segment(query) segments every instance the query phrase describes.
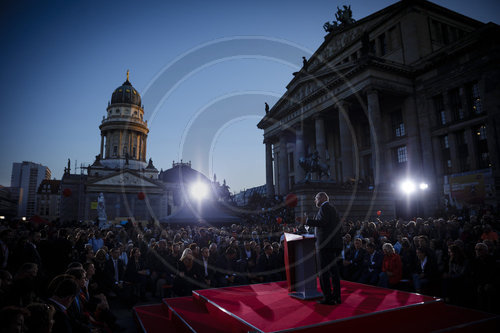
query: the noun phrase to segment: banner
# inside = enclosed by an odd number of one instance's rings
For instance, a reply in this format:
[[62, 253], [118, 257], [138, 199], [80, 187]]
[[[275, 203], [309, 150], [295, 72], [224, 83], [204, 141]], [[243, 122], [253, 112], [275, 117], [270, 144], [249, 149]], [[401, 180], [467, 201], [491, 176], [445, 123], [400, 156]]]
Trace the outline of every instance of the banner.
[[451, 197], [461, 204], [465, 203], [470, 204], [478, 204], [483, 203], [486, 197], [486, 192], [485, 179], [488, 175], [482, 172], [475, 172], [477, 173], [463, 174], [451, 175], [449, 179], [450, 191]]

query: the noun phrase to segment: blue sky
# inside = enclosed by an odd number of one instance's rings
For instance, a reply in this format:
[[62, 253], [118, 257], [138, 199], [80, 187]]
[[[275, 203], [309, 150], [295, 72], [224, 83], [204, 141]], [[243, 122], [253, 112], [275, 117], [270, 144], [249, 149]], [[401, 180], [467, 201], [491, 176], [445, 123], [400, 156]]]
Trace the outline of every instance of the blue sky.
[[[211, 177], [216, 173], [219, 180], [226, 179], [233, 192], [265, 183], [265, 164], [262, 131], [255, 126], [264, 113], [264, 101], [272, 105], [282, 93], [301, 63], [300, 56], [314, 51], [324, 39], [323, 22], [334, 20], [337, 5], [351, 4], [354, 19], [360, 19], [395, 2], [387, 0], [311, 1], [92, 1], [3, 1], [0, 6], [0, 100], [0, 154], [0, 185], [9, 186], [13, 162], [31, 161], [48, 166], [55, 178], [60, 179], [69, 157], [73, 164], [92, 163], [100, 148], [100, 132], [98, 128], [114, 89], [125, 81], [126, 70], [130, 69], [130, 81], [142, 95], [150, 130], [147, 154], [158, 169], [169, 169], [173, 160], [192, 160], [193, 166]], [[440, 1], [436, 3], [483, 22], [500, 22], [500, 2], [491, 0], [463, 1]], [[245, 44], [256, 48], [259, 52], [245, 56], [233, 56], [244, 52]], [[206, 137], [202, 135], [205, 131], [212, 133]], [[197, 60], [185, 61], [190, 56]]]

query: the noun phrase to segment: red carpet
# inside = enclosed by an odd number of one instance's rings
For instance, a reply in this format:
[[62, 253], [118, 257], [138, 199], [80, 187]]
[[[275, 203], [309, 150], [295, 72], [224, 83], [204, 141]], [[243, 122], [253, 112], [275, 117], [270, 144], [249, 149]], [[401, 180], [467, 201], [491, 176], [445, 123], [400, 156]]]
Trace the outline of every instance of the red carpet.
[[148, 333], [165, 332], [246, 332], [250, 331], [265, 332], [291, 331], [298, 332], [329, 332], [342, 329], [365, 328], [371, 331], [414, 332], [427, 332], [439, 330], [467, 332], [481, 330], [490, 332], [498, 330], [499, 318], [487, 313], [446, 305], [439, 299], [421, 295], [342, 281], [342, 304], [335, 306], [318, 305], [315, 300], [305, 301], [290, 297], [287, 290], [286, 282], [282, 282], [193, 291], [193, 297], [165, 299], [163, 305], [136, 307], [135, 311], [141, 325], [141, 330]]
[[435, 298], [393, 290], [342, 281], [342, 305], [336, 306], [318, 305], [314, 299], [306, 301], [290, 297], [288, 294], [286, 282], [252, 285], [230, 288], [201, 290], [193, 292], [208, 300], [214, 305], [231, 313], [243, 321], [252, 325], [254, 329], [266, 332], [271, 332], [328, 322], [360, 315], [398, 308], [416, 304], [438, 302]]

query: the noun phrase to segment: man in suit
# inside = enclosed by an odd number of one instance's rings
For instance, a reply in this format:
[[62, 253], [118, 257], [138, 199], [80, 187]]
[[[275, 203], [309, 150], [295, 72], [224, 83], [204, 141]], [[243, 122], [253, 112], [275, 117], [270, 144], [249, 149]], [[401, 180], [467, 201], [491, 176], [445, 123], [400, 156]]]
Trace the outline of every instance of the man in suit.
[[[316, 239], [316, 253], [318, 261], [321, 288], [324, 296], [318, 303], [328, 305], [335, 305], [341, 303], [340, 277], [337, 265], [337, 261], [340, 255], [343, 244], [341, 234], [341, 223], [336, 210], [329, 202], [329, 196], [324, 192], [319, 192], [315, 197], [315, 205], [319, 210], [314, 219], [304, 218], [300, 219], [301, 223], [314, 227], [314, 232]], [[330, 276], [332, 281], [330, 283]]]
[[52, 329], [53, 333], [73, 333], [73, 326], [70, 318], [67, 313], [67, 308], [70, 307], [78, 293], [79, 288], [75, 280], [64, 275], [60, 275], [54, 279], [49, 287], [51, 296], [48, 300], [49, 303], [53, 305], [56, 311], [53, 318], [54, 322]]
[[121, 253], [120, 247], [116, 247], [111, 250], [111, 258], [107, 260], [105, 266], [106, 282], [108, 290], [112, 291], [111, 295], [121, 293], [123, 286], [123, 281], [125, 270], [125, 266], [122, 259], [119, 258]]

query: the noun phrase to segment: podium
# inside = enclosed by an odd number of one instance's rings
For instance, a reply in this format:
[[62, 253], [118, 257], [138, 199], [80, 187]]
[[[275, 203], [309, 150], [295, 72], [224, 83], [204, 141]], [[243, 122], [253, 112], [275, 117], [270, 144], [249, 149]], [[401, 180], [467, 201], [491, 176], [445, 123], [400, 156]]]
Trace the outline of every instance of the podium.
[[310, 299], [322, 297], [322, 293], [317, 290], [316, 267], [316, 257], [315, 244], [316, 238], [311, 235], [300, 235], [284, 233], [284, 251], [286, 275], [289, 295], [301, 299]]

